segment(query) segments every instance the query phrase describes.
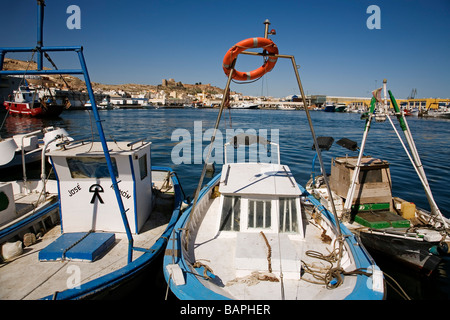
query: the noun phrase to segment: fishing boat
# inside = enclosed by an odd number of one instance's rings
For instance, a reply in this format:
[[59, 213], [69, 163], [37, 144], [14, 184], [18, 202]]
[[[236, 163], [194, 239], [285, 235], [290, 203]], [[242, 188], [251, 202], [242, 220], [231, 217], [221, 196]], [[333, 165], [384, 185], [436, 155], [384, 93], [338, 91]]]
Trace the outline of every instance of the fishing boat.
[[436, 109], [429, 108], [423, 111], [419, 111], [418, 114], [419, 117], [436, 118], [450, 118], [450, 109], [448, 106], [440, 104]]
[[231, 105], [230, 108], [233, 109], [258, 109], [258, 104], [251, 103], [245, 102], [243, 102], [243, 103]]
[[[365, 143], [370, 127], [371, 119], [375, 113], [376, 97], [372, 99], [371, 106], [363, 137], [361, 147], [357, 148], [357, 143], [346, 138], [339, 140], [338, 144], [352, 151], [360, 151], [358, 156], [335, 157], [331, 162], [330, 184], [333, 200], [338, 215], [346, 224], [349, 229], [360, 237], [364, 245], [370, 250], [396, 261], [424, 274], [429, 275], [435, 270], [443, 257], [449, 253], [449, 219], [443, 216], [434, 200], [422, 165], [404, 115], [399, 108], [393, 95], [389, 90], [391, 103], [394, 107], [410, 148], [410, 153], [396, 131], [396, 132], [421, 181], [426, 196], [430, 204], [431, 212], [418, 207], [409, 200], [393, 196], [389, 162], [381, 159], [363, 154]], [[323, 175], [318, 177], [313, 176], [307, 184], [307, 189], [327, 207], [330, 207], [330, 197], [327, 193], [327, 188], [323, 181]], [[335, 139], [328, 136], [324, 144], [328, 150]], [[389, 116], [386, 115], [393, 127], [396, 130]]]
[[[163, 261], [163, 273], [170, 289], [178, 299], [202, 300], [241, 299], [251, 300], [302, 299], [382, 299], [384, 295], [384, 276], [355, 236], [315, 199], [307, 195], [305, 189], [297, 183], [288, 166], [280, 163], [280, 146], [260, 136], [239, 134], [224, 144], [224, 162], [221, 173], [217, 175], [203, 188], [203, 181], [211, 154], [212, 142], [206, 156], [204, 166], [193, 201], [180, 218], [170, 236]], [[268, 20], [266, 20], [265, 38], [251, 38], [240, 41], [227, 52], [223, 61], [223, 68], [228, 78], [214, 131], [218, 128], [220, 117], [228, 99], [227, 94], [231, 80], [246, 81], [256, 79], [271, 71], [279, 57], [291, 59], [304, 104], [304, 93], [293, 56], [278, 55], [278, 48], [268, 37]], [[259, 68], [251, 72], [241, 72], [233, 69], [239, 53], [265, 56], [265, 63]], [[259, 150], [261, 158], [249, 157], [252, 161], [234, 157], [234, 150]], [[264, 48], [263, 53], [243, 51], [250, 48]], [[311, 125], [312, 136], [315, 142], [315, 134]], [[311, 118], [306, 109], [309, 125]]]
[[[254, 299], [259, 300], [278, 299], [379, 299], [383, 297], [383, 276], [372, 273], [376, 267], [367, 252], [347, 229], [333, 218], [332, 214], [311, 196], [306, 196], [305, 189], [297, 184], [288, 166], [278, 162], [272, 163], [224, 163], [222, 173], [218, 175], [201, 191], [195, 208], [191, 205], [180, 218], [169, 240], [164, 258], [164, 273], [171, 290], [179, 299]], [[225, 151], [229, 146], [238, 147], [243, 144], [251, 146], [253, 142], [269, 146], [274, 153], [278, 146], [258, 136], [236, 137], [225, 145]], [[339, 235], [338, 228], [342, 231], [343, 239]]]
[[4, 106], [10, 115], [27, 116], [41, 118], [52, 118], [57, 117], [61, 114], [65, 107], [63, 104], [59, 104], [49, 96], [40, 98], [36, 89], [31, 89], [26, 86], [20, 86], [18, 90], [14, 90], [13, 99], [4, 101]]
[[121, 215], [114, 197], [114, 189], [109, 178], [107, 165], [100, 142], [84, 143], [66, 143], [61, 149], [48, 152], [55, 172], [59, 203], [60, 223], [43, 234], [37, 242], [27, 247], [25, 253], [2, 262], [0, 273], [2, 281], [1, 299], [90, 299], [120, 294], [120, 288], [142, 274], [163, 251], [168, 237], [174, 226], [179, 214], [182, 196], [178, 180], [172, 169], [161, 167], [150, 167], [150, 143], [141, 141], [134, 143], [120, 142], [108, 143], [111, 155], [119, 182], [120, 194], [127, 211], [125, 216]]
[[[27, 166], [31, 164], [40, 162], [42, 157], [42, 151], [47, 141], [52, 140], [58, 136], [65, 137], [71, 139], [65, 129], [52, 127], [47, 127], [41, 130], [36, 130], [32, 132], [17, 134], [11, 137], [0, 140], [0, 172], [6, 172], [4, 171]], [[47, 146], [47, 148], [53, 148], [56, 143], [52, 143]]]
[[335, 112], [345, 112], [347, 108], [347, 106], [345, 104], [339, 103], [337, 104], [336, 104], [335, 108]]
[[54, 226], [59, 222], [57, 183], [55, 179], [49, 179], [50, 171], [47, 176], [46, 164], [48, 160], [44, 155], [47, 150], [55, 149], [58, 144], [73, 140], [67, 135], [65, 130], [61, 129], [47, 132], [44, 138], [44, 144], [39, 150], [42, 154], [39, 158], [41, 161], [41, 172], [40, 179], [31, 179], [27, 178], [27, 163], [25, 163], [25, 157], [22, 157], [23, 165], [23, 179], [19, 180], [0, 182], [0, 252], [2, 260], [10, 260], [22, 254], [24, 249], [40, 240], [44, 233]]
[[282, 105], [278, 105], [277, 108], [279, 110], [296, 110], [296, 108], [292, 106]]
[[[432, 273], [441, 261], [443, 256], [448, 253], [448, 245], [442, 232], [443, 225], [441, 221], [427, 211], [418, 207], [414, 203], [392, 195], [392, 183], [388, 161], [370, 156], [363, 157], [360, 164], [361, 176], [357, 187], [354, 192], [357, 196], [353, 200], [351, 211], [347, 213], [344, 207], [353, 174], [358, 160], [358, 156], [333, 157], [331, 166], [330, 183], [338, 216], [344, 221], [347, 228], [359, 236], [365, 247], [371, 252], [388, 257], [393, 260], [400, 262], [410, 268], [428, 275]], [[329, 209], [329, 199], [321, 174], [307, 183], [306, 189]], [[445, 218], [447, 225], [449, 220]]]
[[336, 108], [336, 106], [332, 103], [327, 102], [324, 107], [323, 110], [325, 112], [335, 112]]
[[[0, 270], [1, 287], [0, 299], [89, 299], [124, 295], [124, 289], [135, 285], [164, 250], [168, 238], [179, 216], [181, 204], [181, 187], [174, 171], [169, 168], [151, 166], [150, 143], [143, 140], [130, 142], [107, 142], [97, 107], [83, 52], [83, 46], [46, 47], [42, 45], [42, 30], [45, 4], [43, 0], [38, 0], [38, 48], [0, 48], [0, 69], [3, 69], [3, 56], [10, 52], [29, 52], [38, 54], [38, 70], [1, 70], [0, 75], [14, 75], [27, 73], [32, 75], [53, 74], [83, 74], [100, 141], [68, 141], [48, 153], [55, 174], [59, 203], [60, 224], [50, 229], [35, 243], [26, 248], [26, 252], [1, 263]], [[42, 70], [42, 55], [49, 52], [75, 53], [79, 58], [80, 69]]]

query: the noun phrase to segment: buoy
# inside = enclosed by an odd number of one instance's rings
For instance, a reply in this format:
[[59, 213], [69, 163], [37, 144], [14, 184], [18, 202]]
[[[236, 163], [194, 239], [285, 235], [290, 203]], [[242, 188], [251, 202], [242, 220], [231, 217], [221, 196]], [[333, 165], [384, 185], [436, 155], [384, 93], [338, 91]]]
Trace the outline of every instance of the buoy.
[[263, 76], [266, 73], [271, 71], [275, 65], [277, 61], [277, 57], [273, 55], [278, 55], [278, 49], [271, 39], [255, 37], [246, 39], [239, 42], [229, 49], [225, 55], [223, 61], [223, 69], [226, 75], [229, 76], [233, 62], [241, 52], [247, 49], [254, 48], [262, 48], [269, 53], [269, 57], [262, 66], [250, 72], [242, 72], [235, 70], [233, 74], [232, 78], [236, 80], [243, 81], [256, 79]]

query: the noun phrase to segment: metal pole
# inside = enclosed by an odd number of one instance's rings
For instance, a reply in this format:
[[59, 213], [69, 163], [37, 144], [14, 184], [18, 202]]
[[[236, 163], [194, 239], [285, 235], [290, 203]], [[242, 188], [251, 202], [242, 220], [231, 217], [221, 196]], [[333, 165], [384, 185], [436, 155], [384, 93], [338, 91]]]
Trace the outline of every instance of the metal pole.
[[41, 49], [43, 45], [43, 31], [44, 13], [45, 1], [43, 0], [38, 0], [37, 25], [37, 47], [36, 45], [37, 51], [37, 70], [42, 70], [43, 68], [43, 58]]
[[353, 174], [351, 184], [349, 189], [347, 195], [344, 208], [348, 212], [351, 208], [355, 191], [356, 183], [358, 179], [360, 171], [361, 161], [364, 151], [365, 145], [370, 127], [375, 107], [376, 100], [373, 96], [371, 100], [371, 104], [368, 121], [367, 119], [359, 154], [356, 166]]
[[24, 147], [24, 139], [28, 137], [30, 137], [34, 135], [42, 132], [42, 130], [38, 130], [29, 133], [22, 136], [21, 141], [21, 149], [22, 165], [22, 169], [24, 186], [28, 191], [27, 183], [26, 168], [26, 163]]
[[449, 228], [442, 214], [435, 201], [433, 196], [422, 164], [416, 147], [410, 131], [405, 118], [400, 110], [394, 97], [390, 89], [388, 92], [392, 103], [395, 110], [397, 114], [397, 118], [403, 131], [410, 149], [414, 163], [413, 163], [419, 175], [419, 177], [423, 185], [431, 210], [432, 214], [436, 215], [440, 217], [445, 229]]
[[236, 59], [231, 63], [231, 68], [226, 85], [218, 115], [216, 121], [213, 133], [211, 137], [211, 141], [202, 171], [202, 173], [194, 196], [194, 200], [189, 217], [189, 219], [186, 225], [186, 229], [185, 230], [186, 234], [185, 236], [186, 244], [185, 248], [188, 249], [189, 237], [189, 228], [192, 216], [196, 207], [199, 195], [202, 187], [203, 181], [206, 171], [207, 164], [212, 150], [212, 146], [215, 140], [216, 133], [218, 128], [225, 103], [227, 94], [230, 87], [230, 85], [234, 71], [234, 67], [237, 59]]
[[341, 235], [340, 222], [336, 212], [334, 201], [332, 195], [331, 189], [329, 185], [328, 179], [324, 165], [320, 149], [316, 137], [314, 128], [308, 108], [306, 104], [306, 100], [303, 88], [301, 82], [294, 56], [290, 56], [291, 61], [294, 69], [297, 81], [302, 98], [303, 103], [312, 136], [313, 138], [314, 144], [319, 161], [322, 173], [327, 189], [329, 198], [331, 205], [332, 212], [336, 221], [336, 225], [339, 235]]
[[270, 23], [268, 19], [266, 19], [264, 23], [265, 25], [265, 29], [264, 38], [268, 38], [268, 30]]
[[119, 207], [120, 212], [126, 232], [128, 240], [128, 263], [132, 262], [133, 242], [133, 238], [130, 229], [125, 210], [115, 176], [113, 167], [107, 144], [101, 122], [96, 104], [95, 97], [92, 89], [91, 84], [83, 54], [82, 49], [77, 51], [84, 76], [90, 100], [91, 100], [92, 108], [102, 146], [112, 182]]
[[[330, 199], [333, 214], [335, 218], [337, 230], [341, 236], [341, 231], [338, 218], [335, 207], [330, 186], [328, 180], [322, 158], [319, 146], [317, 141], [313, 124], [310, 115], [309, 111], [306, 105], [306, 100], [303, 88], [301, 82], [297, 67], [294, 56], [288, 55], [276, 54], [278, 55], [272, 55], [279, 58], [284, 58], [291, 59], [299, 88], [302, 98], [303, 103], [307, 117], [310, 129], [319, 161], [322, 173], [327, 187], [328, 195]], [[255, 55], [261, 55], [263, 56], [267, 54], [248, 51], [244, 51], [240, 54]]]
[[6, 52], [2, 50], [0, 52], [0, 70], [3, 70], [4, 59], [5, 55]]

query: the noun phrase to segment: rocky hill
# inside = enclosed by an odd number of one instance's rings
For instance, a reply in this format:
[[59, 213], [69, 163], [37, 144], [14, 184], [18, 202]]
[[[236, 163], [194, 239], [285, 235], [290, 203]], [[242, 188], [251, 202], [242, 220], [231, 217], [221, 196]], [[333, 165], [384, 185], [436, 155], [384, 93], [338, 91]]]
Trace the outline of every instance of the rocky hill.
[[[104, 84], [92, 82], [93, 89], [94, 91], [101, 90], [101, 91], [120, 90], [130, 93], [156, 92], [162, 90], [178, 91], [187, 93], [188, 94], [194, 94], [204, 92], [210, 94], [219, 94], [223, 93], [223, 89], [206, 84], [197, 83], [195, 84], [184, 84], [180, 82], [176, 82], [172, 79], [167, 80], [163, 79], [161, 84], [154, 85], [142, 84]], [[40, 84], [50, 86], [55, 86], [63, 88], [68, 86], [72, 90], [77, 90], [82, 91], [86, 89], [84, 81], [74, 76], [68, 75], [47, 75], [42, 77], [42, 79], [27, 79], [28, 82], [38, 85]], [[4, 70], [37, 70], [37, 63], [33, 61], [27, 61], [5, 58], [4, 65]], [[49, 68], [45, 68], [44, 69], [49, 70]]]

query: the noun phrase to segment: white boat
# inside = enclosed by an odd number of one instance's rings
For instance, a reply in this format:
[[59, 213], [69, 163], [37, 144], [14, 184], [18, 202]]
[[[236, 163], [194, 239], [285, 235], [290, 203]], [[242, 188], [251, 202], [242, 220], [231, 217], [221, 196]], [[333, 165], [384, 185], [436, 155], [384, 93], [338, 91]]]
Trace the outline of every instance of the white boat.
[[225, 155], [229, 147], [250, 146], [256, 142], [270, 149], [275, 161], [270, 163], [226, 162], [222, 168], [222, 172], [210, 181], [200, 192], [198, 198], [181, 216], [170, 237], [164, 258], [164, 276], [171, 290], [177, 298], [190, 300], [207, 299], [217, 300], [224, 299], [265, 300], [287, 299], [382, 299], [384, 295], [383, 275], [369, 255], [352, 234], [341, 224], [337, 224], [332, 214], [312, 197], [308, 195], [303, 187], [297, 184], [288, 166], [280, 163], [278, 145], [256, 136], [239, 136], [225, 145]]
[[[316, 178], [313, 171], [312, 178], [307, 184], [307, 190], [313, 194], [328, 208], [334, 207], [339, 219], [346, 222], [346, 226], [361, 238], [363, 244], [373, 252], [384, 255], [390, 258], [428, 275], [434, 271], [441, 260], [442, 256], [447, 255], [450, 251], [449, 231], [448, 227], [450, 220], [442, 215], [434, 199], [422, 164], [404, 113], [399, 107], [391, 91], [387, 89], [387, 80], [383, 80], [383, 87], [374, 91], [364, 130], [361, 145], [358, 149], [357, 143], [345, 138], [341, 139], [336, 143], [350, 150], [359, 152], [358, 157], [345, 156], [332, 159], [331, 172], [326, 182], [323, 176]], [[364, 155], [364, 150], [372, 120], [380, 121], [380, 114], [383, 121], [388, 120], [396, 133], [421, 182], [422, 191], [429, 202], [431, 213], [416, 207], [414, 203], [392, 196], [392, 183], [388, 161]], [[387, 109], [387, 97], [388, 93], [392, 105], [405, 137], [409, 150], [405, 145], [391, 119]], [[334, 141], [333, 137], [322, 137], [322, 148], [327, 151]], [[384, 89], [384, 103], [381, 99], [381, 89]]]
[[110, 101], [111, 100], [106, 97], [105, 98], [104, 97], [100, 103], [99, 102], [98, 109], [112, 109], [112, 105]]
[[[64, 129], [56, 127], [47, 127], [43, 129], [21, 134], [17, 134], [11, 137], [4, 139], [0, 139], [0, 170], [8, 170], [41, 161], [42, 154], [42, 150], [46, 142], [52, 140], [58, 136], [65, 137], [70, 140], [71, 139], [68, 134]], [[52, 142], [46, 147], [51, 148], [55, 148], [56, 143]]]
[[118, 187], [126, 212], [121, 212], [118, 207], [114, 189], [111, 185], [107, 164], [100, 142], [66, 144], [59, 149], [48, 153], [55, 171], [59, 201], [58, 205], [61, 223], [50, 229], [35, 243], [27, 247], [26, 253], [2, 262], [0, 268], [1, 288], [0, 299], [82, 299], [121, 294], [120, 288], [137, 279], [164, 249], [168, 237], [178, 218], [181, 202], [181, 190], [175, 174], [170, 168], [151, 167], [150, 143], [141, 142], [136, 143], [118, 142], [108, 142], [113, 168], [119, 180]]
[[448, 106], [440, 105], [439, 105], [437, 109], [432, 109], [430, 108], [424, 111], [419, 111], [418, 114], [419, 117], [441, 118], [450, 118], [450, 109]]
[[[361, 175], [352, 204], [351, 212], [347, 212], [344, 207], [353, 174], [359, 157], [346, 156], [333, 158], [329, 180], [337, 213], [348, 229], [360, 237], [364, 245], [370, 251], [387, 257], [423, 274], [429, 275], [435, 270], [442, 259], [449, 251], [442, 223], [438, 217], [432, 215], [426, 210], [416, 207], [414, 203], [392, 195], [392, 182], [388, 162], [383, 160], [368, 156], [363, 157], [360, 165]], [[311, 178], [305, 188], [318, 199], [327, 209], [332, 208], [322, 176]], [[446, 219], [447, 224], [450, 220]]]
[[[112, 109], [113, 107], [113, 106], [108, 98], [103, 98], [101, 102], [97, 104], [97, 109], [99, 110], [103, 110]], [[90, 100], [88, 100], [84, 105], [85, 108], [90, 110], [91, 108], [92, 110], [92, 104]]]
[[291, 106], [282, 105], [278, 105], [277, 108], [277, 109], [282, 110], [296, 110], [296, 108]]
[[[73, 140], [69, 137], [64, 129], [55, 129], [49, 127], [44, 137], [44, 144], [34, 151], [35, 153], [40, 152], [39, 160], [41, 161], [41, 175], [40, 179], [28, 179], [26, 171], [28, 165], [24, 162], [22, 173], [23, 173], [23, 180], [0, 182], [0, 249], [1, 259], [5, 260], [9, 260], [23, 253], [23, 247], [27, 247], [39, 241], [43, 234], [50, 228], [59, 222], [59, 213], [58, 192], [56, 180], [48, 179], [46, 168], [47, 159], [45, 156], [45, 151], [56, 149], [58, 144]], [[25, 161], [25, 156], [21, 158]]]
[[241, 102], [243, 103], [235, 104], [230, 106], [231, 109], [257, 109], [259, 107], [258, 104], [251, 103], [245, 102]]
[[[35, 243], [28, 246], [23, 254], [0, 261], [0, 300], [43, 299], [79, 299], [105, 297], [127, 294], [132, 285], [136, 285], [163, 251], [168, 238], [179, 216], [181, 203], [181, 189], [174, 171], [169, 168], [151, 166], [150, 142], [141, 141], [129, 142], [107, 142], [104, 133], [81, 46], [48, 47], [42, 46], [38, 52], [38, 56], [49, 51], [77, 52], [81, 69], [70, 70], [64, 69], [52, 70], [52, 74], [83, 74], [90, 99], [100, 142], [81, 142], [69, 141], [57, 145], [58, 149], [48, 152], [55, 175], [59, 201], [58, 206], [61, 223], [53, 228], [48, 228], [43, 236]], [[38, 30], [43, 30], [44, 1], [38, 1]], [[2, 55], [7, 52], [31, 52], [35, 49], [29, 48], [1, 48]], [[8, 75], [18, 72], [25, 74], [26, 70], [1, 70], [2, 74]], [[0, 194], [2, 207], [11, 201]], [[34, 75], [46, 74], [46, 70], [33, 70]], [[38, 33], [38, 43], [42, 45], [42, 33]], [[0, 69], [3, 69], [3, 59], [0, 59]]]

